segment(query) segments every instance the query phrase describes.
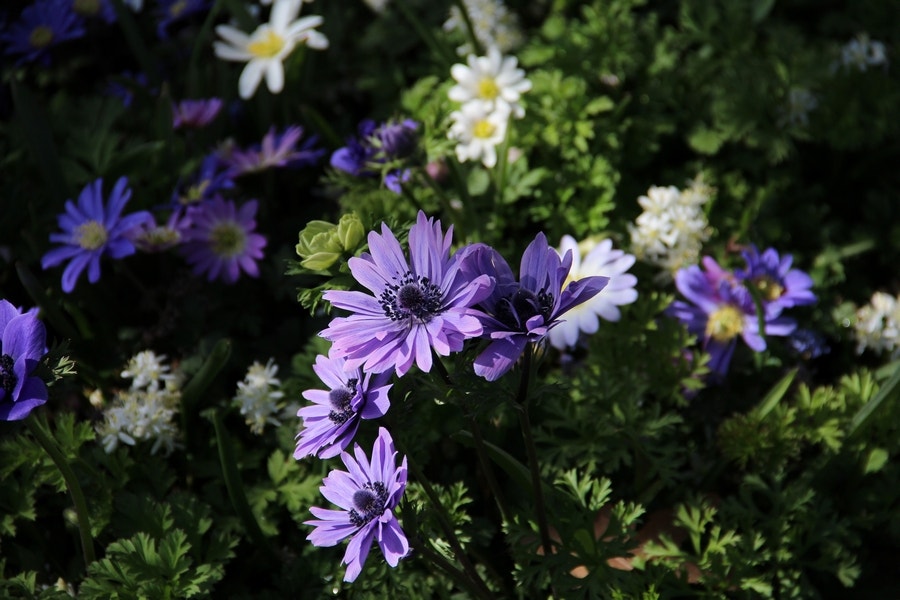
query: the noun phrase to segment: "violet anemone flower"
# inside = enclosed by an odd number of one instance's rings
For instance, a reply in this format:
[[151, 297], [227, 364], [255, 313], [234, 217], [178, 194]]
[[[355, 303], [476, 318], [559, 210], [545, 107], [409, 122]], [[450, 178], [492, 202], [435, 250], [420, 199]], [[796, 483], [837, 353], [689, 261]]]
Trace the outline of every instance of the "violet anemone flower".
[[324, 480], [320, 489], [324, 497], [341, 509], [335, 510], [313, 507], [309, 510], [317, 519], [303, 522], [316, 528], [306, 538], [317, 547], [333, 546], [347, 537], [351, 537], [341, 563], [347, 565], [344, 581], [353, 582], [360, 574], [372, 545], [376, 540], [389, 566], [394, 567], [409, 553], [408, 541], [393, 511], [403, 496], [407, 481], [407, 460], [404, 456], [400, 465], [396, 465], [397, 454], [391, 437], [386, 429], [381, 427], [373, 448], [371, 461], [356, 443], [353, 456], [346, 452], [341, 453], [341, 458], [348, 471], [332, 470]]
[[180, 249], [196, 275], [205, 275], [209, 281], [220, 279], [231, 285], [237, 281], [242, 271], [252, 277], [257, 277], [259, 273], [256, 261], [262, 259], [267, 240], [263, 235], [255, 233], [257, 204], [254, 199], [237, 208], [234, 202], [215, 197], [211, 200], [190, 207], [187, 214], [191, 224], [184, 234], [185, 240]]
[[410, 173], [408, 169], [400, 168], [399, 163], [411, 156], [417, 147], [418, 139], [417, 132], [418, 124], [415, 120], [389, 121], [377, 126], [373, 121], [368, 119], [361, 122], [358, 128], [358, 136], [347, 141], [347, 145], [335, 151], [329, 163], [335, 168], [357, 177], [373, 177], [387, 169], [383, 176], [383, 182], [387, 188], [398, 194], [402, 192], [401, 184], [409, 179]]
[[678, 300], [666, 309], [665, 314], [685, 322], [689, 332], [701, 338], [703, 349], [710, 354], [710, 369], [721, 376], [726, 373], [739, 336], [754, 351], [760, 352], [766, 349], [766, 342], [763, 335], [785, 336], [790, 334], [796, 329], [796, 323], [790, 318], [764, 314], [765, 331], [760, 333], [758, 315], [751, 295], [743, 285], [722, 268], [710, 257], [703, 257], [702, 262], [705, 270], [696, 265], [681, 269], [675, 274], [675, 283], [678, 290], [690, 303]]
[[235, 187], [231, 170], [219, 157], [216, 153], [211, 153], [204, 158], [198, 170], [187, 183], [180, 184], [173, 193], [172, 205], [177, 208], [200, 203], [215, 198], [222, 190], [229, 190]]
[[21, 420], [28, 416], [33, 409], [45, 403], [49, 397], [45, 382], [34, 374], [40, 361], [47, 352], [45, 327], [37, 317], [37, 308], [23, 313], [8, 301], [0, 299], [0, 420], [6, 421]]
[[184, 240], [186, 232], [190, 226], [190, 218], [186, 215], [184, 210], [176, 209], [171, 212], [165, 224], [159, 225], [155, 219], [145, 221], [128, 235], [138, 250], [149, 253], [161, 252], [172, 248], [178, 245]]
[[549, 245], [543, 233], [539, 233], [526, 249], [521, 260], [518, 283], [508, 264], [496, 250], [484, 244], [476, 244], [468, 254], [463, 269], [467, 274], [486, 273], [492, 276], [496, 283], [492, 293], [479, 306], [484, 312], [480, 314], [485, 336], [491, 340], [488, 346], [475, 360], [474, 369], [477, 374], [490, 381], [496, 380], [510, 369], [525, 350], [526, 344], [539, 342], [561, 321], [560, 317], [574, 307], [593, 298], [607, 285], [609, 278], [602, 276], [587, 276], [564, 286], [573, 261], [571, 249], [562, 257]]
[[816, 302], [816, 295], [812, 292], [813, 280], [808, 274], [797, 269], [791, 269], [792, 256], [788, 254], [781, 257], [774, 248], [768, 248], [761, 255], [754, 244], [741, 253], [746, 262], [746, 270], [735, 270], [735, 277], [749, 286], [753, 286], [758, 290], [767, 316], [777, 316], [783, 309], [803, 305], [809, 305]]
[[62, 42], [83, 37], [85, 33], [82, 19], [73, 12], [71, 0], [38, 0], [22, 10], [18, 21], [11, 24], [7, 30], [0, 32], [0, 41], [6, 42], [5, 55], [20, 55], [15, 64], [20, 65], [32, 62], [38, 62], [49, 65], [49, 49]]
[[221, 99], [213, 97], [209, 99], [187, 100], [183, 100], [176, 104], [172, 104], [173, 122], [173, 129], [186, 128], [200, 128], [204, 127], [213, 121], [222, 109], [223, 103]]
[[41, 261], [42, 268], [47, 269], [68, 260], [62, 279], [62, 290], [67, 293], [73, 290], [80, 275], [87, 267], [89, 283], [94, 283], [100, 278], [100, 258], [105, 254], [117, 260], [134, 253], [136, 249], [129, 237], [130, 233], [142, 224], [153, 221], [152, 215], [146, 210], [123, 216], [122, 211], [131, 196], [127, 178], [121, 177], [117, 181], [110, 195], [108, 204], [104, 207], [102, 191], [102, 177], [84, 187], [79, 196], [77, 205], [70, 200], [65, 202], [65, 212], [58, 216], [58, 223], [63, 232], [50, 234], [50, 241], [63, 244], [45, 253]]
[[429, 372], [432, 366], [432, 350], [442, 356], [461, 350], [466, 339], [481, 336], [482, 326], [471, 307], [490, 293], [492, 280], [484, 274], [469, 276], [460, 271], [462, 253], [451, 255], [452, 225], [443, 236], [440, 222], [426, 217], [421, 210], [409, 234], [410, 261], [406, 259], [400, 245], [386, 224], [382, 224], [381, 233], [369, 232], [368, 239], [370, 253], [349, 259], [349, 267], [355, 279], [371, 292], [347, 291], [328, 291], [322, 296], [335, 307], [351, 311], [351, 316], [335, 318], [320, 335], [333, 342], [331, 355], [347, 358], [345, 369], [355, 369], [361, 366], [368, 372], [378, 373], [394, 369], [402, 377], [415, 362], [422, 371]]
[[301, 396], [315, 404], [300, 409], [297, 414], [304, 422], [304, 428], [297, 436], [298, 441], [293, 457], [298, 460], [313, 454], [323, 459], [336, 456], [349, 445], [356, 433], [361, 419], [374, 419], [383, 416], [388, 411], [390, 404], [388, 392], [392, 386], [389, 382], [392, 375], [390, 371], [378, 374], [366, 373], [358, 367], [352, 374], [344, 370], [345, 359], [319, 355], [313, 367], [316, 374], [329, 387], [329, 391], [321, 390], [305, 390]]
[[222, 162], [229, 166], [232, 175], [236, 176], [263, 171], [272, 168], [279, 167], [296, 168], [313, 165], [325, 154], [325, 150], [315, 147], [318, 141], [318, 137], [314, 135], [303, 141], [301, 145], [297, 146], [304, 134], [303, 128], [299, 126], [292, 126], [287, 128], [281, 133], [277, 133], [273, 126], [265, 136], [261, 143], [250, 147], [246, 150], [236, 149], [226, 150], [221, 157]]

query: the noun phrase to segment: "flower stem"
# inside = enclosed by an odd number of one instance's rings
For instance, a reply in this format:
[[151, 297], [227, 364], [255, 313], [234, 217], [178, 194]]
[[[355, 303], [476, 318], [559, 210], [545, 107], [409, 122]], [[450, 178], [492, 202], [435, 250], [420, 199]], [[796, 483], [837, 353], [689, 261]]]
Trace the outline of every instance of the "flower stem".
[[28, 428], [59, 470], [72, 497], [76, 514], [81, 544], [86, 567], [95, 560], [93, 540], [85, 497], [77, 478], [68, 461], [62, 453], [55, 441], [45, 428], [42, 417], [35, 417], [26, 419]]
[[502, 519], [504, 523], [509, 523], [509, 510], [506, 504], [504, 496], [495, 475], [489, 458], [486, 452], [484, 439], [481, 431], [480, 426], [474, 416], [470, 416], [473, 437], [475, 442], [475, 447], [478, 458], [488, 484], [491, 489]]
[[462, 588], [466, 588], [476, 597], [485, 599], [489, 599], [493, 598], [492, 594], [484, 588], [478, 585], [452, 564], [442, 555], [431, 547], [428, 541], [422, 540], [423, 544], [415, 549], [427, 558], [436, 566], [442, 570]]
[[480, 56], [482, 53], [482, 47], [477, 37], [473, 23], [464, 3], [462, 0], [454, 0], [453, 2], [459, 10], [465, 25], [472, 47], [472, 53]]

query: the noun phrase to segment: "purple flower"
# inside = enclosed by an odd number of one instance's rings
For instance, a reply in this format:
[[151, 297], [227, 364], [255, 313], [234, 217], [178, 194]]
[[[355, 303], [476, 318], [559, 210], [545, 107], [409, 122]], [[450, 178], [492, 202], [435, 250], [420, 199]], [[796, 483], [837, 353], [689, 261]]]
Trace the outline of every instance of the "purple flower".
[[398, 242], [386, 224], [382, 224], [382, 233], [370, 232], [368, 238], [370, 252], [348, 260], [351, 273], [372, 295], [356, 291], [327, 291], [323, 297], [335, 307], [351, 311], [351, 316], [335, 318], [320, 335], [333, 342], [332, 356], [347, 358], [345, 370], [362, 366], [366, 371], [378, 373], [395, 369], [401, 377], [416, 363], [422, 371], [428, 372], [432, 365], [432, 349], [442, 357], [461, 350], [464, 340], [481, 335], [482, 327], [471, 307], [490, 293], [491, 281], [487, 275], [467, 276], [460, 271], [461, 253], [450, 256], [452, 228], [443, 236], [440, 223], [428, 218], [421, 211], [409, 234], [410, 259], [408, 263]]
[[217, 154], [213, 153], [204, 158], [198, 171], [190, 181], [186, 184], [179, 185], [173, 193], [172, 204], [176, 208], [204, 202], [218, 196], [221, 191], [233, 189], [235, 185], [230, 167], [223, 163]]
[[539, 233], [526, 249], [521, 259], [520, 278], [517, 282], [509, 266], [496, 250], [484, 244], [476, 244], [468, 255], [464, 268], [465, 273], [486, 273], [492, 276], [496, 283], [492, 293], [478, 306], [484, 311], [481, 315], [485, 336], [491, 340], [486, 349], [476, 358], [474, 368], [476, 373], [490, 381], [496, 380], [510, 369], [523, 352], [527, 344], [542, 341], [552, 327], [560, 322], [559, 318], [570, 309], [592, 298], [606, 286], [610, 278], [601, 276], [589, 276], [571, 282], [563, 288], [573, 261], [571, 249], [562, 257], [549, 245], [543, 233]]
[[402, 498], [407, 482], [407, 459], [403, 457], [400, 466], [396, 466], [396, 452], [390, 435], [385, 428], [380, 428], [373, 450], [371, 463], [358, 445], [354, 444], [354, 457], [344, 451], [340, 456], [348, 471], [332, 470], [324, 480], [320, 490], [324, 497], [342, 510], [334, 510], [312, 507], [309, 511], [318, 519], [303, 522], [316, 528], [306, 538], [317, 547], [333, 546], [345, 538], [352, 536], [342, 560], [347, 567], [343, 581], [352, 582], [359, 576], [374, 541], [378, 544], [388, 564], [394, 568], [409, 551], [408, 541], [392, 511]]
[[58, 223], [63, 232], [50, 234], [50, 241], [63, 244], [45, 253], [41, 262], [44, 269], [58, 265], [64, 261], [69, 260], [62, 277], [62, 290], [67, 293], [71, 292], [84, 269], [88, 267], [88, 281], [93, 284], [100, 278], [100, 259], [105, 253], [116, 260], [135, 253], [135, 248], [128, 235], [143, 223], [154, 220], [150, 212], [140, 211], [129, 215], [121, 216], [122, 211], [131, 196], [127, 178], [122, 177], [117, 180], [107, 203], [104, 207], [102, 191], [102, 177], [84, 187], [79, 196], [77, 205], [70, 200], [66, 201], [64, 213], [58, 216]]
[[[141, 88], [147, 90], [149, 83], [146, 74], [142, 73], [134, 73], [130, 71], [125, 71], [113, 78], [107, 85], [107, 94], [120, 98], [125, 107], [130, 107], [134, 98], [135, 90]], [[149, 90], [149, 93], [155, 93], [155, 90]]]
[[0, 41], [6, 42], [5, 55], [20, 55], [16, 63], [18, 65], [38, 61], [45, 65], [49, 63], [49, 49], [63, 41], [80, 38], [86, 34], [82, 19], [72, 11], [72, 0], [36, 0], [36, 2], [23, 9], [18, 21], [12, 24], [8, 29], [0, 34]]
[[799, 356], [807, 360], [811, 360], [829, 353], [830, 349], [825, 338], [821, 333], [807, 329], [797, 329], [788, 337], [788, 345]]
[[769, 248], [760, 255], [755, 244], [741, 254], [746, 262], [746, 270], [735, 270], [735, 277], [748, 285], [754, 286], [759, 292], [767, 315], [778, 316], [785, 308], [816, 303], [816, 296], [811, 290], [813, 283], [812, 278], [804, 272], [796, 269], [791, 269], [792, 255], [784, 255], [781, 259], [775, 249]]
[[158, 0], [158, 14], [159, 20], [157, 26], [157, 34], [159, 38], [164, 39], [168, 38], [168, 31], [171, 25], [186, 19], [195, 14], [208, 10], [210, 5], [209, 0]]
[[358, 125], [358, 137], [348, 139], [347, 145], [335, 151], [332, 155], [330, 163], [333, 167], [357, 177], [373, 177], [383, 174], [383, 182], [387, 188], [396, 193], [401, 193], [401, 183], [409, 179], [410, 171], [400, 168], [390, 168], [390, 165], [398, 165], [415, 151], [418, 141], [417, 131], [418, 123], [410, 118], [399, 122], [389, 121], [378, 126], [371, 120], [364, 120]]
[[279, 135], [273, 126], [264, 137], [261, 144], [254, 145], [246, 150], [234, 149], [225, 150], [221, 160], [230, 167], [233, 176], [257, 172], [276, 167], [298, 168], [315, 164], [325, 153], [324, 149], [314, 148], [319, 139], [314, 135], [305, 140], [298, 149], [297, 145], [303, 135], [303, 128], [298, 126], [291, 126]]
[[202, 128], [212, 122], [219, 113], [223, 105], [223, 100], [214, 97], [209, 99], [189, 100], [183, 100], [180, 102], [172, 105], [173, 121], [173, 129], [186, 128]]
[[46, 353], [46, 332], [43, 324], [37, 317], [37, 308], [23, 313], [6, 300], [0, 299], [0, 420], [9, 421], [24, 419], [36, 407], [45, 403], [49, 397], [45, 382], [34, 374], [40, 360]]
[[678, 290], [690, 303], [678, 300], [666, 309], [665, 314], [685, 322], [689, 332], [701, 338], [703, 347], [711, 356], [710, 369], [721, 376], [726, 373], [739, 336], [754, 351], [761, 352], [767, 348], [763, 335], [787, 336], [797, 327], [792, 319], [765, 314], [765, 332], [759, 332], [759, 321], [752, 297], [744, 286], [716, 263], [711, 257], [704, 257], [702, 261], [705, 271], [696, 265], [681, 269], [675, 274], [675, 283]]
[[262, 234], [255, 233], [257, 204], [254, 199], [237, 208], [234, 202], [216, 198], [190, 207], [187, 213], [191, 223], [180, 249], [196, 275], [205, 275], [210, 282], [218, 278], [230, 284], [235, 283], [243, 271], [251, 277], [257, 277], [259, 273], [256, 261], [262, 259], [267, 240]]
[[182, 242], [191, 223], [190, 219], [183, 210], [176, 209], [172, 211], [166, 223], [162, 225], [157, 224], [155, 218], [143, 222], [128, 235], [138, 249], [144, 252], [152, 253], [164, 251], [176, 246]]
[[318, 355], [313, 370], [330, 390], [308, 390], [303, 392], [303, 397], [315, 404], [300, 409], [297, 414], [304, 422], [304, 428], [297, 436], [298, 442], [293, 457], [298, 460], [310, 455], [317, 455], [320, 459], [335, 457], [349, 445], [356, 433], [361, 419], [374, 419], [385, 415], [390, 405], [388, 391], [393, 386], [389, 382], [392, 372], [376, 374], [366, 373], [359, 367], [353, 374], [344, 371], [345, 359]]

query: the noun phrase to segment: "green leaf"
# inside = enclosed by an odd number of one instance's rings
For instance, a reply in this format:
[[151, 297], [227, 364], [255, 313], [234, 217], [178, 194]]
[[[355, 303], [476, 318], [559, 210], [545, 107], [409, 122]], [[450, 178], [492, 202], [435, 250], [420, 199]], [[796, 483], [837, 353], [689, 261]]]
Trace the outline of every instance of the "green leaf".
[[883, 468], [889, 459], [889, 455], [888, 451], [882, 448], [874, 448], [870, 450], [866, 459], [866, 463], [864, 469], [865, 474], [877, 472]]
[[771, 411], [782, 399], [792, 383], [798, 372], [798, 368], [795, 368], [790, 371], [772, 387], [765, 397], [756, 408], [755, 411], [760, 419], [766, 417]]
[[755, 0], [752, 9], [752, 22], [755, 24], [762, 22], [769, 14], [774, 6], [776, 0]]
[[881, 404], [887, 398], [896, 395], [897, 387], [900, 383], [900, 365], [898, 365], [891, 377], [879, 390], [877, 394], [862, 407], [854, 416], [851, 422], [847, 435], [852, 436], [864, 425], [872, 414]]

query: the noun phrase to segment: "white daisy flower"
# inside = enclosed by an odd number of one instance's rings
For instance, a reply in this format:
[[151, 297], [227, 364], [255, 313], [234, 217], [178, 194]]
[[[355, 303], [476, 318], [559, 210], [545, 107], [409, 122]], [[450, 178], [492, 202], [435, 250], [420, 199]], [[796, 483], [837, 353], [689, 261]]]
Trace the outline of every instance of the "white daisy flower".
[[607, 239], [600, 241], [587, 240], [579, 244], [570, 235], [564, 235], [557, 251], [563, 257], [570, 249], [572, 253], [572, 266], [563, 288], [571, 282], [590, 276], [604, 276], [609, 278], [608, 284], [593, 298], [569, 310], [562, 321], [549, 331], [548, 335], [551, 345], [561, 350], [575, 346], [580, 333], [594, 334], [599, 328], [599, 318], [613, 322], [618, 321], [621, 316], [618, 306], [632, 303], [637, 299], [638, 293], [634, 288], [638, 279], [633, 275], [625, 272], [635, 263], [635, 257], [620, 250], [613, 249], [611, 240]]
[[532, 85], [525, 75], [523, 70], [516, 68], [517, 59], [511, 56], [504, 57], [496, 46], [492, 46], [485, 57], [469, 55], [467, 59], [468, 66], [461, 64], [456, 64], [451, 67], [451, 75], [458, 83], [448, 91], [451, 100], [463, 103], [478, 102], [484, 104], [488, 111], [498, 109], [505, 105], [514, 117], [521, 118], [524, 114], [524, 109], [519, 103], [521, 94], [531, 89]]
[[491, 168], [495, 166], [497, 162], [496, 146], [502, 143], [505, 138], [509, 114], [506, 110], [488, 110], [484, 104], [478, 103], [466, 103], [458, 111], [454, 111], [450, 116], [454, 121], [448, 133], [449, 138], [458, 141], [455, 151], [460, 163], [469, 160], [481, 160], [485, 167]]
[[284, 71], [283, 62], [300, 42], [318, 50], [328, 48], [328, 39], [314, 28], [322, 24], [323, 20], [321, 16], [298, 17], [301, 0], [275, 0], [268, 23], [262, 24], [250, 35], [228, 25], [218, 25], [215, 30], [226, 42], [214, 41], [214, 51], [220, 59], [247, 63], [239, 79], [239, 94], [245, 100], [254, 94], [264, 75], [268, 89], [273, 93], [280, 93], [284, 85]]

